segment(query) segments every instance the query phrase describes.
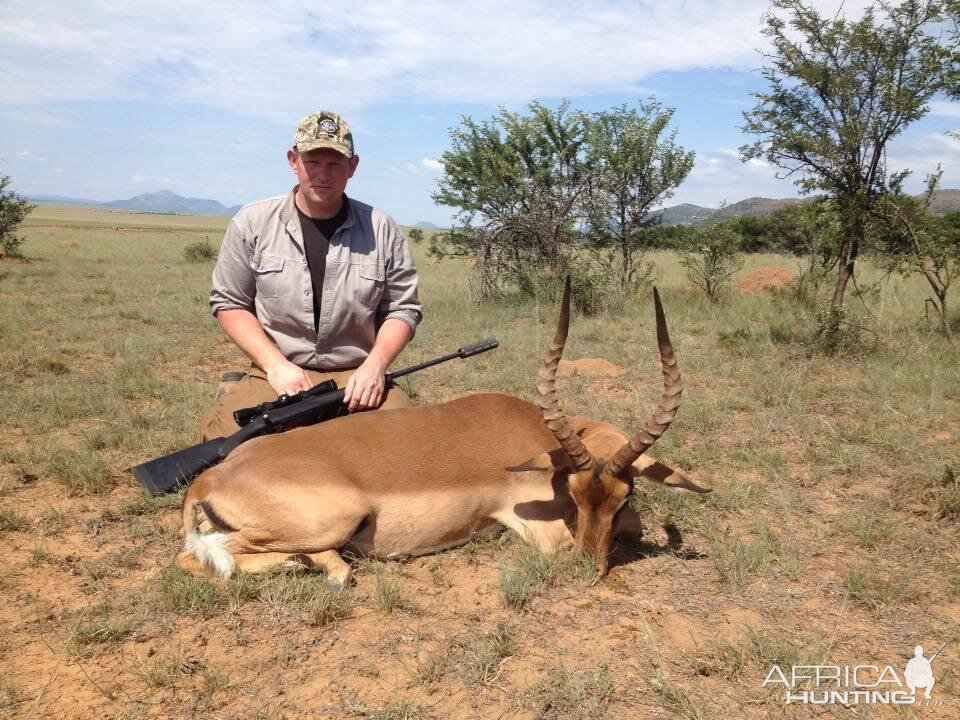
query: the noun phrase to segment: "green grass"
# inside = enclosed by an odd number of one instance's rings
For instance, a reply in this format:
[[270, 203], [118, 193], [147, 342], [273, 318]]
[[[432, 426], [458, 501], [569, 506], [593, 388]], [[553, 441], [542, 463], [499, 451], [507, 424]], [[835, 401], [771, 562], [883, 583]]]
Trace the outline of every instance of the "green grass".
[[295, 572], [277, 572], [257, 578], [235, 578], [233, 583], [248, 583], [256, 586], [256, 595], [274, 615], [282, 617], [293, 615], [299, 618], [305, 625], [316, 628], [332, 624], [350, 615], [353, 600], [346, 592], [334, 592], [328, 585], [324, 576], [318, 573]]
[[515, 611], [522, 611], [533, 598], [542, 593], [553, 581], [556, 576], [564, 569], [567, 559], [564, 554], [548, 554], [531, 545], [523, 542], [513, 565], [502, 560], [499, 564], [501, 594], [505, 605]]
[[709, 715], [702, 707], [684, 688], [677, 684], [669, 672], [661, 667], [656, 669], [648, 681], [653, 690], [659, 695], [671, 720], [705, 720]]
[[114, 615], [114, 610], [107, 603], [101, 603], [93, 609], [89, 617], [77, 625], [72, 640], [75, 652], [80, 653], [89, 652], [94, 646], [118, 643], [129, 637], [136, 630], [136, 625], [132, 620], [124, 618], [117, 619]]
[[843, 587], [846, 594], [853, 601], [875, 612], [881, 612], [887, 609], [899, 609], [918, 600], [922, 595], [915, 573], [908, 568], [900, 569], [892, 572], [880, 571], [873, 567], [854, 565], [849, 568], [843, 579]]
[[590, 719], [603, 716], [614, 697], [615, 688], [613, 672], [606, 666], [579, 671], [566, 669], [562, 664], [551, 670], [543, 680], [527, 690], [523, 703], [531, 708], [535, 717], [543, 720], [573, 718]]
[[28, 530], [30, 526], [30, 522], [23, 514], [12, 508], [0, 507], [0, 532], [6, 532], [15, 531], [20, 532]]
[[490, 684], [500, 677], [503, 663], [517, 652], [517, 628], [500, 622], [495, 628], [473, 635], [464, 635], [455, 639], [457, 659], [457, 673], [463, 683], [469, 686], [481, 686]]
[[0, 711], [6, 711], [13, 712], [21, 701], [21, 692], [17, 686], [5, 676], [0, 675]]

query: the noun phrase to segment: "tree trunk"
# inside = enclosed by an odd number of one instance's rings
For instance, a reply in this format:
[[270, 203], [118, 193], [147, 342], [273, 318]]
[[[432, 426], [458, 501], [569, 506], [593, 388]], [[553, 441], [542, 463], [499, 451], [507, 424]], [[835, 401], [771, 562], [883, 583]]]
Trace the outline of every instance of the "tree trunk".
[[943, 287], [939, 288], [935, 287], [934, 291], [938, 301], [935, 305], [943, 331], [948, 340], [952, 342], [953, 338], [952, 330], [950, 326], [946, 297], [948, 289]]
[[622, 257], [619, 282], [621, 293], [625, 292], [627, 286], [630, 273], [629, 272], [629, 265], [630, 257], [627, 238], [621, 234], [621, 253]]
[[[857, 216], [849, 220], [844, 229], [844, 234], [841, 245], [838, 266], [838, 275], [834, 294], [830, 304], [833, 309], [838, 310], [842, 307], [847, 283], [853, 277], [857, 255], [865, 233], [865, 224], [862, 216], [858, 214]], [[839, 324], [841, 316], [840, 312], [833, 312], [830, 327], [821, 329], [821, 333], [836, 333], [839, 329]]]

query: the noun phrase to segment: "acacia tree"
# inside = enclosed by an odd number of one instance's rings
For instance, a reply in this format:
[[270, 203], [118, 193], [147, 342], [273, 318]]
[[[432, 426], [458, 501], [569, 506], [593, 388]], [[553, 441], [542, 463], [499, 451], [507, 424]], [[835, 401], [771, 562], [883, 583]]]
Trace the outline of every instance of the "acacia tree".
[[655, 99], [646, 104], [641, 104], [639, 112], [624, 105], [609, 111], [594, 113], [590, 119], [587, 134], [591, 179], [586, 212], [587, 223], [594, 245], [603, 248], [615, 247], [618, 252], [618, 277], [621, 291], [631, 283], [642, 263], [642, 254], [647, 245], [643, 230], [656, 224], [650, 213], [650, 209], [671, 196], [692, 169], [695, 155], [676, 144], [676, 131], [666, 134], [675, 109], [662, 107]]
[[712, 302], [717, 302], [721, 291], [743, 265], [744, 259], [741, 250], [741, 239], [730, 223], [718, 223], [702, 229], [696, 230], [685, 236], [677, 248], [681, 264], [685, 269], [691, 283], [704, 291]]
[[30, 212], [36, 206], [28, 201], [19, 197], [14, 191], [8, 189], [12, 179], [8, 176], [0, 176], [0, 256], [19, 257], [20, 253], [19, 249], [24, 239], [16, 235], [15, 231]]
[[943, 171], [939, 171], [927, 177], [927, 191], [920, 199], [909, 197], [899, 187], [877, 207], [876, 215], [883, 225], [878, 233], [879, 248], [892, 270], [904, 272], [919, 272], [927, 281], [933, 293], [923, 304], [933, 306], [943, 333], [952, 341], [953, 337], [948, 308], [947, 297], [952, 283], [960, 274], [960, 213], [953, 213], [942, 218], [930, 214], [929, 208]]
[[451, 148], [440, 157], [445, 169], [432, 198], [440, 204], [457, 209], [457, 224], [445, 238], [454, 253], [473, 255], [481, 278], [483, 294], [488, 297], [501, 293], [505, 281], [525, 288], [533, 270], [544, 265], [558, 276], [566, 267], [565, 247], [573, 240], [576, 213], [587, 187], [589, 177], [584, 146], [588, 118], [565, 101], [554, 110], [534, 101], [529, 106], [531, 114], [526, 116], [503, 109], [489, 121], [477, 121], [466, 116], [459, 127], [451, 129]]
[[[928, 113], [930, 100], [939, 93], [956, 93], [960, 79], [956, 42], [940, 35], [940, 23], [956, 16], [957, 0], [905, 0], [898, 5], [883, 3], [867, 9], [859, 20], [823, 17], [803, 0], [774, 0], [763, 31], [774, 47], [762, 72], [770, 88], [755, 95], [757, 106], [744, 114], [744, 130], [761, 138], [741, 148], [742, 160], [762, 157], [794, 177], [802, 192], [824, 191], [833, 198], [843, 224], [837, 259], [838, 274], [831, 302], [830, 326], [821, 329], [834, 334], [839, 327], [845, 290], [864, 242], [867, 220], [882, 198], [906, 175], [889, 169], [885, 160], [888, 143], [912, 122]], [[785, 20], [776, 11], [785, 11]]]

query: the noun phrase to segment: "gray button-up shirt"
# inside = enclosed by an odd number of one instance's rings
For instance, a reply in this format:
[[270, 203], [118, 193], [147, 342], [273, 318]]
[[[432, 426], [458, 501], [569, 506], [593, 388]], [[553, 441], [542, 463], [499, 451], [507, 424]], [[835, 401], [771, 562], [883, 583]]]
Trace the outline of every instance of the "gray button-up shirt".
[[329, 241], [317, 332], [314, 328], [312, 284], [293, 193], [244, 206], [230, 222], [213, 273], [210, 305], [214, 315], [221, 310], [242, 308], [253, 312], [283, 355], [298, 366], [327, 370], [358, 367], [372, 349], [379, 326], [388, 318], [399, 318], [415, 330], [423, 315], [417, 292], [418, 277], [410, 249], [396, 222], [387, 214], [348, 197], [348, 218]]

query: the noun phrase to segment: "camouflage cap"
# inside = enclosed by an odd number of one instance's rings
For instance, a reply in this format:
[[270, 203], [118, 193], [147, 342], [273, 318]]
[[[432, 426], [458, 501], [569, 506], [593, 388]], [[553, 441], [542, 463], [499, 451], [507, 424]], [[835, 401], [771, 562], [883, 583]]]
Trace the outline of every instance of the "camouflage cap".
[[327, 111], [321, 111], [312, 114], [303, 119], [299, 125], [294, 137], [293, 145], [299, 152], [304, 153], [313, 150], [325, 148], [337, 151], [348, 157], [353, 157], [354, 153], [353, 137], [348, 124], [338, 114]]

